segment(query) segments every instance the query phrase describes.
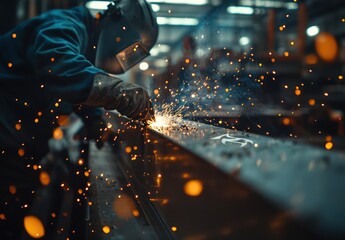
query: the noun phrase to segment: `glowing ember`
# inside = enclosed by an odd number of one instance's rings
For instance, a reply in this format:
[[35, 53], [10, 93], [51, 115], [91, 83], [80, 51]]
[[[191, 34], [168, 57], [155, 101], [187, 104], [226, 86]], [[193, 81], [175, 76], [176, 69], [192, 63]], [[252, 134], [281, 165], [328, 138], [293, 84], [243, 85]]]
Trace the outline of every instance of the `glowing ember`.
[[110, 233], [111, 230], [109, 226], [104, 226], [102, 229], [102, 231], [106, 234]]
[[333, 147], [333, 143], [332, 142], [328, 142], [325, 144], [325, 147], [327, 150], [331, 150]]

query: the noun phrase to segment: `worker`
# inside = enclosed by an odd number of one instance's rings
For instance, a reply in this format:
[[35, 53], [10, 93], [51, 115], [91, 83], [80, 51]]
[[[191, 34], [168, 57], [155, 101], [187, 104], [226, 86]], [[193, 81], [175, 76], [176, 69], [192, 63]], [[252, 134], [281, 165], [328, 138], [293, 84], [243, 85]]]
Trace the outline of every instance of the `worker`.
[[48, 141], [57, 125], [57, 118], [61, 115], [66, 115], [76, 111], [87, 122], [100, 122], [102, 112], [98, 109], [116, 110], [123, 115], [135, 120], [146, 120], [153, 117], [153, 108], [147, 91], [139, 85], [123, 81], [114, 75], [125, 72], [146, 57], [157, 40], [158, 30], [156, 19], [150, 6], [145, 0], [118, 0], [110, 3], [107, 10], [93, 17], [85, 6], [81, 6], [66, 10], [53, 10], [22, 23], [14, 29], [0, 37], [0, 232], [1, 239], [17, 239], [23, 224], [23, 217], [30, 204], [35, 190], [39, 183], [37, 171], [32, 167], [38, 164], [48, 151]]

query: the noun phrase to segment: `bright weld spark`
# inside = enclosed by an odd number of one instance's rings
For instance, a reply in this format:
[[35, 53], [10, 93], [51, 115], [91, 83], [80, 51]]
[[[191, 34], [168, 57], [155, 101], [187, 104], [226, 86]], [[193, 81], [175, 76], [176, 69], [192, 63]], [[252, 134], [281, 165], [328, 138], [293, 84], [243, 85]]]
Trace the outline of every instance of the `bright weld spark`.
[[163, 110], [155, 113], [155, 121], [148, 121], [149, 126], [153, 129], [158, 131], [160, 130], [167, 129], [180, 126], [182, 121], [182, 115], [181, 113], [183, 109], [181, 108], [174, 110], [167, 104], [163, 104]]

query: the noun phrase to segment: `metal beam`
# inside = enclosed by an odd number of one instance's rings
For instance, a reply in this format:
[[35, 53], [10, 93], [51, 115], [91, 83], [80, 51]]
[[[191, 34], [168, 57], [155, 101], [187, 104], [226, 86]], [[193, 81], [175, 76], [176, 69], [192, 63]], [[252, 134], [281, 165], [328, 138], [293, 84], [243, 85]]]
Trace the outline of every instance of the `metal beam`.
[[139, 185], [143, 194], [150, 199], [150, 203], [163, 221], [176, 239], [201, 236], [208, 239], [249, 238], [271, 239], [275, 237], [279, 239], [303, 238], [308, 239], [345, 237], [345, 222], [340, 220], [345, 217], [345, 193], [339, 189], [345, 189], [345, 153], [331, 152], [305, 145], [252, 134], [234, 131], [189, 121], [183, 121], [179, 126], [157, 130], [126, 125], [121, 143], [122, 163], [130, 181]]

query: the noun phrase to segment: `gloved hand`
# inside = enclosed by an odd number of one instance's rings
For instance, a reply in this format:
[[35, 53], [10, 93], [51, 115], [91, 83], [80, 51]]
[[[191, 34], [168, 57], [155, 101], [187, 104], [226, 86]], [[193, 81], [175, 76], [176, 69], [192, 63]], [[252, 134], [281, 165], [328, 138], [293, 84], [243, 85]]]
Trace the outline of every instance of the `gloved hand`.
[[103, 107], [108, 110], [116, 110], [122, 114], [126, 116], [135, 120], [145, 121], [150, 120], [154, 118], [154, 112], [151, 100], [146, 90], [142, 87], [136, 84], [132, 83], [125, 82], [111, 75], [97, 74], [95, 77], [93, 86], [89, 95], [87, 99], [84, 104], [91, 106]]

